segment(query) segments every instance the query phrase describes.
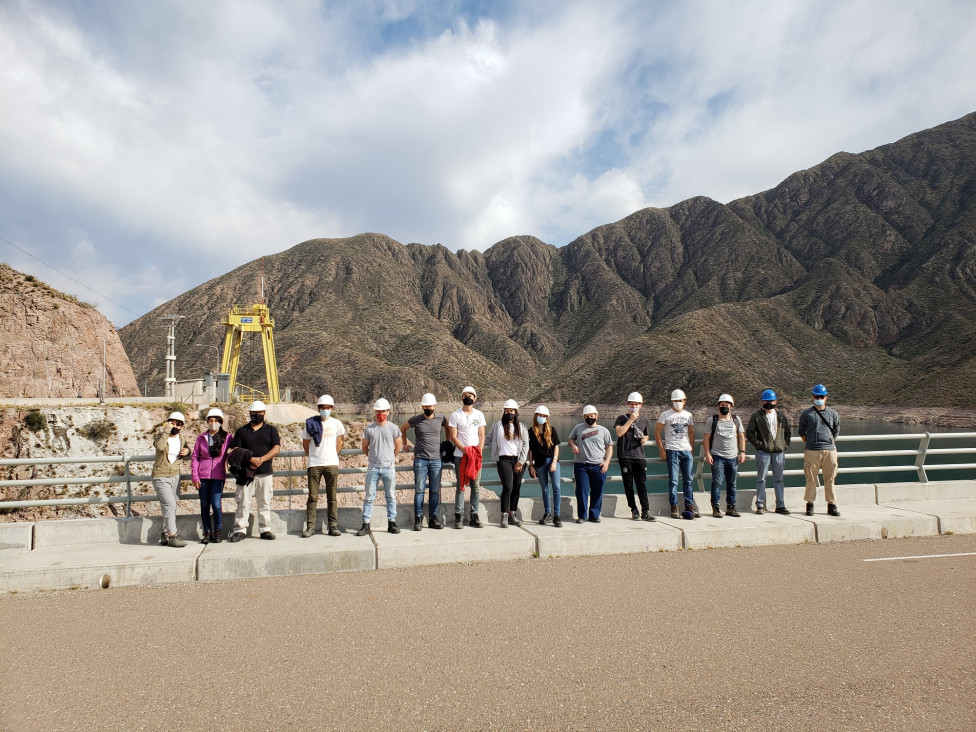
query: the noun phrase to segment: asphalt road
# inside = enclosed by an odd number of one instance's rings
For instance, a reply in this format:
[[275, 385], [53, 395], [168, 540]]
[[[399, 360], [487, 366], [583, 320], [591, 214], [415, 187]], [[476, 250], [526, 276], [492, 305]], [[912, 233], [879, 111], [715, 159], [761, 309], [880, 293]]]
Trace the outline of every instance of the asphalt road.
[[825, 545], [780, 546], [438, 567], [155, 587], [0, 596], [0, 728], [6, 730], [417, 729], [633, 730], [975, 730], [976, 717], [976, 555], [865, 563], [868, 558], [976, 552], [976, 536], [950, 536]]

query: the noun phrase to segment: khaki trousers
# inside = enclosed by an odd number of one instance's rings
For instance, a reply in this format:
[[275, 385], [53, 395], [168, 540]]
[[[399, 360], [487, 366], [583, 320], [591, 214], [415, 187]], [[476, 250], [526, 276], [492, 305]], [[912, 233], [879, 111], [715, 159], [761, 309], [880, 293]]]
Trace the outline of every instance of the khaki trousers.
[[307, 506], [307, 523], [315, 526], [317, 519], [317, 503], [321, 483], [324, 478], [326, 490], [328, 511], [328, 528], [337, 527], [337, 494], [338, 466], [313, 466], [307, 468], [308, 488], [309, 492]]
[[823, 473], [825, 499], [828, 504], [835, 504], [834, 483], [838, 465], [837, 450], [804, 450], [804, 473], [806, 482], [805, 487], [804, 499], [808, 504], [815, 501], [818, 484], [818, 471]]
[[273, 475], [255, 475], [253, 482], [244, 486], [235, 483], [237, 507], [235, 514], [235, 532], [247, 533], [250, 515], [250, 503], [252, 496], [256, 497], [258, 522], [260, 531], [270, 531], [271, 525], [271, 502], [273, 491]]

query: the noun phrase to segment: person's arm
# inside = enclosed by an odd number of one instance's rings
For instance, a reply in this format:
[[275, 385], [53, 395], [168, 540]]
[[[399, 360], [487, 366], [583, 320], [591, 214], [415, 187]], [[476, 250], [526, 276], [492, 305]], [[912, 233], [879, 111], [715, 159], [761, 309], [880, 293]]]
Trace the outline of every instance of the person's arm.
[[666, 454], [664, 444], [662, 440], [662, 435], [664, 424], [657, 421], [655, 429], [655, 440], [658, 446], [661, 460], [666, 460]]
[[798, 429], [798, 435], [802, 440], [806, 441], [806, 434], [807, 430], [805, 418], [807, 413], [805, 411], [801, 416], [799, 420]]
[[309, 456], [309, 448], [311, 441], [310, 439], [304, 439], [303, 438], [302, 443], [303, 450], [307, 457]]
[[758, 426], [755, 412], [750, 418], [746, 428], [745, 436], [755, 449], [760, 449], [761, 444], [758, 439], [757, 428]]
[[341, 452], [344, 446], [344, 435], [338, 435], [336, 439], [336, 449], [337, 455]]
[[[713, 465], [714, 461], [710, 452], [711, 440], [711, 433], [706, 421], [705, 430], [705, 434], [703, 440], [703, 446], [705, 455], [705, 459], [708, 465]], [[694, 444], [692, 440], [692, 445]]]
[[613, 449], [613, 442], [609, 442], [605, 449], [605, 456], [604, 460], [601, 464], [601, 472], [605, 474], [608, 472], [610, 465]]
[[568, 439], [568, 443], [574, 455], [580, 455], [580, 449], [576, 442], [574, 437], [575, 431], [570, 434]]
[[791, 443], [792, 431], [789, 420], [783, 412], [778, 412], [778, 421], [783, 425], [785, 446], [788, 449]]
[[619, 424], [615, 424], [614, 430], [617, 437], [621, 437], [626, 434], [637, 419], [639, 415], [632, 413], [630, 413], [625, 422]]
[[485, 436], [485, 428], [483, 425], [479, 427], [479, 451], [484, 452]]
[[272, 446], [270, 450], [265, 455], [258, 457], [252, 457], [251, 462], [252, 466], [256, 469], [264, 463], [272, 460], [281, 450], [280, 444]]
[[410, 427], [409, 420], [400, 425], [400, 430], [403, 441], [403, 452], [409, 452], [412, 446], [407, 437], [407, 432]]
[[688, 426], [688, 439], [691, 446], [692, 452], [694, 451], [695, 441], [695, 435], [694, 424], [692, 420]]
[[198, 491], [200, 489], [199, 462], [197, 447], [196, 442], [191, 453], [191, 482]]
[[[745, 434], [741, 427], [741, 421], [740, 419], [739, 424], [740, 429], [738, 433], [739, 453], [737, 457], [738, 463], [743, 463], [746, 458], [746, 443]], [[736, 416], [734, 419], [738, 419]]]
[[487, 450], [491, 450], [493, 445], [496, 434], [496, 430], [499, 426], [499, 422], [495, 422], [487, 431], [486, 439], [483, 440], [484, 445]]
[[368, 438], [364, 434], [361, 439], [361, 452], [368, 455], [369, 445], [370, 443]]
[[528, 457], [529, 446], [528, 431], [523, 423], [521, 426], [521, 441], [519, 455], [515, 467], [516, 472], [521, 472]]
[[394, 439], [394, 456], [396, 456], [401, 450], [403, 446], [404, 442], [404, 438], [403, 438], [402, 434]]

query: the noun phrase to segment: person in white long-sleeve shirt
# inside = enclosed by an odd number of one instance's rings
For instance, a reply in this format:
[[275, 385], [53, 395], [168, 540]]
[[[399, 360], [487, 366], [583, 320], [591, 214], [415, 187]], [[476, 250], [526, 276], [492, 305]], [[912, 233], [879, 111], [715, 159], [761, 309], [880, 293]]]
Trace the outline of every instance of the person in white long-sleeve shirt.
[[492, 425], [486, 436], [486, 448], [491, 448], [493, 458], [496, 462], [496, 468], [502, 483], [501, 501], [501, 528], [507, 528], [510, 523], [516, 526], [521, 525], [517, 512], [521, 484], [529, 448], [529, 431], [525, 424], [518, 421], [518, 403], [510, 398], [503, 406], [503, 418]]

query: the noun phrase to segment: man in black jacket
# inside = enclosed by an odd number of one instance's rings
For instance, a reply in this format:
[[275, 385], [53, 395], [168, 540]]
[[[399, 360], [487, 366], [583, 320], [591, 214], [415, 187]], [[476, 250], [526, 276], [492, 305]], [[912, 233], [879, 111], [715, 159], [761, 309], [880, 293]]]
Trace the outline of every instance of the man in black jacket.
[[270, 531], [271, 509], [271, 502], [273, 494], [273, 479], [272, 460], [280, 451], [280, 437], [276, 428], [265, 421], [266, 408], [263, 402], [257, 400], [251, 404], [249, 412], [250, 423], [235, 430], [233, 448], [246, 448], [253, 453], [249, 466], [254, 470], [254, 482], [244, 485], [236, 484], [236, 492], [237, 510], [235, 516], [235, 531], [229, 539], [230, 543], [244, 539], [249, 524], [251, 495], [255, 495], [257, 502], [257, 515], [261, 539], [274, 540], [276, 536]]
[[766, 496], [765, 487], [767, 471], [772, 467], [776, 505], [776, 513], [786, 515], [790, 513], [785, 505], [783, 476], [785, 464], [785, 455], [791, 441], [791, 428], [786, 414], [776, 408], [777, 394], [771, 389], [765, 389], [761, 395], [762, 407], [751, 415], [746, 431], [746, 437], [756, 450], [757, 471], [756, 494], [756, 514], [764, 514]]

